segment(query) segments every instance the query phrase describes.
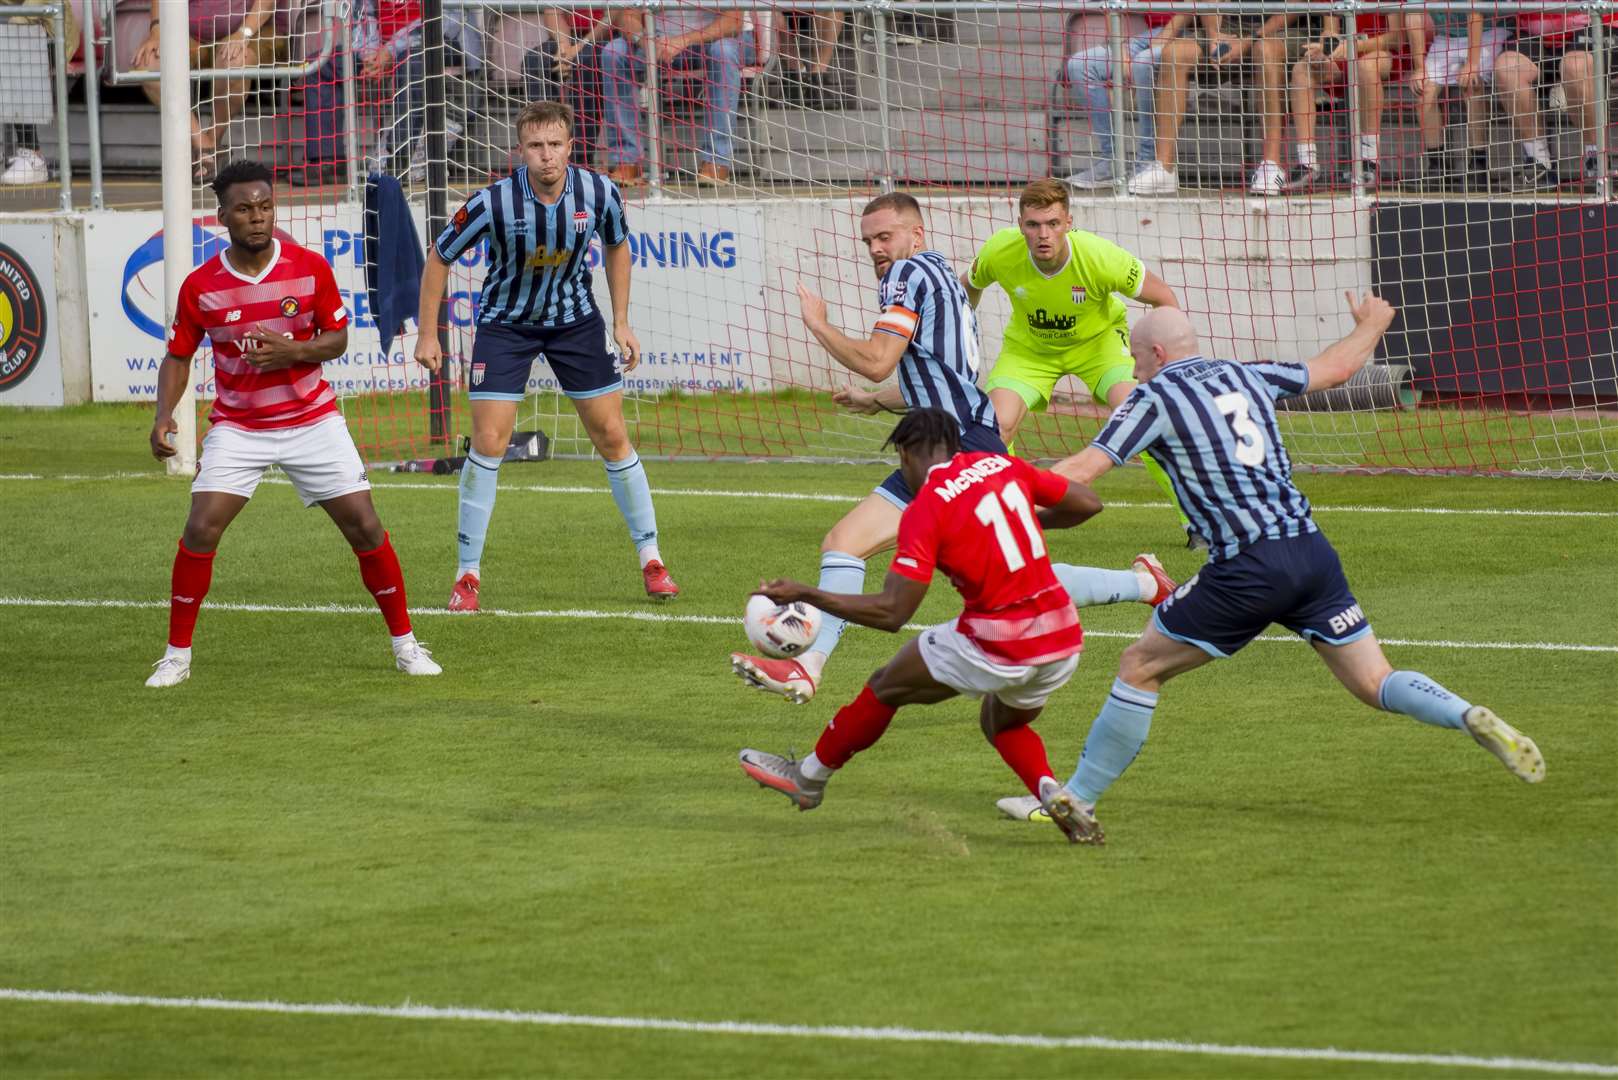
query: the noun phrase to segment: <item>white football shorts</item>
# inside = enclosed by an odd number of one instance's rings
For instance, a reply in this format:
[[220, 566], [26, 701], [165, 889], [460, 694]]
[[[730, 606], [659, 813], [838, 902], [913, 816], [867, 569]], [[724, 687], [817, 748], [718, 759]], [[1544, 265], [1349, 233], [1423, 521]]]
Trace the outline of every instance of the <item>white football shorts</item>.
[[342, 415], [333, 414], [308, 425], [275, 429], [247, 429], [228, 424], [213, 425], [205, 435], [192, 492], [217, 491], [251, 498], [268, 466], [277, 466], [285, 472], [306, 507], [371, 487], [363, 464]]
[[922, 657], [935, 680], [967, 696], [978, 697], [992, 695], [1012, 709], [1041, 709], [1052, 694], [1067, 682], [1078, 666], [1079, 654], [1038, 665], [1007, 664], [989, 657], [973, 642], [959, 631], [954, 620], [923, 630], [918, 641]]
[[[1425, 63], [1425, 72], [1428, 80], [1436, 85], [1445, 87], [1458, 85], [1458, 75], [1466, 60], [1469, 39], [1463, 37], [1438, 37], [1430, 42]], [[1495, 60], [1502, 53], [1510, 32], [1505, 28], [1493, 28], [1484, 30], [1480, 40], [1479, 74], [1486, 85], [1492, 86]]]

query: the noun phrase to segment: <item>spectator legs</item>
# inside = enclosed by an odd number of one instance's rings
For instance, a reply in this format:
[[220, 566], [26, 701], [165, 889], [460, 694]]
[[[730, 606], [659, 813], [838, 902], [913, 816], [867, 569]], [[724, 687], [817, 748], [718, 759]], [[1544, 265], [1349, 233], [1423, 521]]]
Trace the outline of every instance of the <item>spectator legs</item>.
[[1286, 42], [1278, 38], [1271, 37], [1257, 40], [1252, 47], [1255, 62], [1257, 66], [1261, 105], [1262, 131], [1262, 162], [1278, 163], [1280, 158], [1285, 117], [1284, 109], [1286, 85]]
[[1138, 139], [1135, 161], [1140, 165], [1155, 159], [1156, 153], [1154, 93], [1156, 68], [1164, 50], [1162, 45], [1152, 46], [1149, 36], [1143, 35], [1130, 41], [1129, 80], [1134, 93], [1134, 106]]
[[601, 50], [605, 136], [609, 166], [638, 166], [642, 163], [644, 132], [638, 97], [639, 85], [645, 71], [644, 62], [625, 38], [620, 37], [612, 40]]
[[575, 161], [592, 168], [600, 149], [603, 100], [601, 47], [593, 44], [582, 48], [576, 57], [572, 76], [567, 85], [566, 97], [575, 114]]
[[1168, 172], [1174, 170], [1179, 132], [1187, 108], [1189, 79], [1193, 68], [1201, 60], [1202, 48], [1197, 41], [1186, 38], [1176, 38], [1163, 49], [1160, 61], [1156, 105], [1157, 124], [1156, 137], [1156, 159]]
[[1531, 155], [1531, 144], [1537, 143], [1541, 136], [1535, 97], [1535, 87], [1539, 74], [1538, 67], [1520, 53], [1508, 50], [1497, 59], [1495, 71], [1495, 86], [1511, 119], [1514, 131]]
[[744, 42], [736, 38], [726, 38], [711, 42], [703, 47], [706, 82], [705, 89], [704, 129], [699, 157], [702, 162], [713, 164], [727, 170], [731, 167], [734, 154], [734, 123], [740, 100]]
[[1081, 99], [1088, 111], [1092, 131], [1097, 139], [1099, 158], [1110, 161], [1113, 151], [1113, 121], [1109, 92], [1112, 65], [1111, 48], [1106, 44], [1100, 44], [1074, 54], [1068, 58], [1066, 65], [1067, 80], [1075, 96]]
[[340, 163], [345, 155], [344, 91], [339, 57], [333, 56], [303, 86], [304, 125], [304, 158], [309, 167]]
[[1385, 99], [1385, 83], [1392, 71], [1392, 58], [1388, 52], [1361, 56], [1356, 59], [1356, 74], [1358, 82], [1361, 123], [1356, 157], [1358, 161], [1368, 163], [1374, 169], [1378, 166], [1380, 126]]
[[1564, 55], [1561, 72], [1561, 83], [1566, 98], [1569, 115], [1576, 117], [1582, 136], [1582, 147], [1586, 154], [1594, 153], [1594, 137], [1596, 125], [1594, 87], [1594, 65], [1592, 52], [1584, 51], [1569, 51]]

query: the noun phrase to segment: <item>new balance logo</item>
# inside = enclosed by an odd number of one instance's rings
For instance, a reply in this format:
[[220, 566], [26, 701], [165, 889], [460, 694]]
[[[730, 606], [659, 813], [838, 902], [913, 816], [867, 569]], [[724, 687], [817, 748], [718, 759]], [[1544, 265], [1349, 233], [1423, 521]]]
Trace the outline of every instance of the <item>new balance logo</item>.
[[234, 309], [225, 314], [224, 322], [228, 324], [240, 321], [242, 314], [242, 309]]
[[193, 604], [196, 602], [194, 598], [186, 596], [176, 595], [175, 594], [172, 598], [174, 602], [187, 604]]
[[373, 593], [374, 596], [381, 597], [395, 593], [397, 590], [397, 586], [391, 586], [384, 589], [378, 590]]
[[1360, 606], [1356, 604], [1329, 619], [1329, 625], [1333, 633], [1340, 635], [1349, 629], [1365, 621], [1365, 617]]

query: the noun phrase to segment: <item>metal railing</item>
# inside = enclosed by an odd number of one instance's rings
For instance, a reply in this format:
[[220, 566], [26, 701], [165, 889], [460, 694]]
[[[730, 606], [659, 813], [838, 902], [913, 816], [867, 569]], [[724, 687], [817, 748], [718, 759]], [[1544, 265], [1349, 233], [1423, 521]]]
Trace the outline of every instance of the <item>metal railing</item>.
[[67, 65], [70, 55], [67, 45], [65, 0], [63, 2], [13, 6], [0, 9], [0, 18], [8, 21], [14, 17], [46, 17], [50, 19], [53, 32], [49, 35], [54, 51], [53, 75], [60, 183], [59, 209], [65, 211], [72, 210], [72, 177], [67, 100]]
[[[300, 63], [234, 68], [197, 68], [189, 71], [192, 82], [220, 79], [273, 80], [306, 78], [316, 73], [332, 55], [336, 44], [339, 4], [331, 0], [324, 0], [314, 9], [319, 20], [320, 45], [315, 56]], [[102, 16], [102, 24], [107, 35], [102, 41], [108, 48], [108, 55], [112, 58], [107, 71], [107, 82], [111, 85], [133, 85], [160, 81], [161, 73], [156, 70], [139, 69], [126, 71], [118, 69], [112, 41], [116, 0], [99, 0]], [[301, 12], [306, 19], [312, 12], [309, 6]], [[347, 3], [341, 5], [346, 15]], [[302, 36], [301, 31], [291, 36]]]
[[[864, 15], [872, 28], [880, 187], [891, 191], [896, 173], [893, 157], [894, 39], [892, 20], [897, 12], [943, 15], [977, 13], [1103, 15], [1113, 64], [1108, 97], [1114, 132], [1123, 133], [1128, 118], [1127, 15], [1145, 13], [1338, 15], [1342, 21], [1350, 71], [1357, 59], [1356, 20], [1373, 7], [1360, 0], [1288, 5], [1258, 0], [1078, 0], [906, 0], [899, 6], [891, 0], [792, 0], [792, 10], [840, 10]], [[82, 57], [85, 85], [91, 208], [103, 206], [103, 161], [97, 47], [105, 47], [109, 58], [105, 81], [114, 86], [159, 81], [160, 72], [118, 70], [113, 39], [115, 0], [93, 0], [82, 21]], [[306, 9], [305, 16], [319, 19], [317, 53], [296, 63], [245, 68], [209, 68], [190, 71], [191, 80], [232, 79], [292, 80], [311, 76], [339, 54], [345, 81], [353, 75], [350, 6], [347, 0], [320, 0]], [[72, 210], [72, 165], [67, 88], [68, 59], [73, 54], [67, 42], [64, 0], [0, 9], [0, 19], [39, 15], [50, 19], [61, 210]], [[1585, 0], [1556, 6], [1558, 10], [1589, 14], [1592, 49], [1596, 149], [1601, 164], [1610, 160], [1607, 37], [1617, 31], [1601, 18], [1618, 10], [1618, 0]], [[666, 150], [660, 121], [666, 109], [656, 65], [647, 66], [647, 137], [648, 179], [653, 197], [660, 195]], [[1399, 7], [1402, 12], [1467, 13], [1481, 8], [1493, 16], [1545, 11], [1543, 0], [1507, 0], [1481, 5], [1461, 0], [1410, 0]], [[590, 7], [643, 13], [647, 48], [656, 50], [658, 14], [678, 7], [686, 0], [596, 0]], [[555, 5], [539, 0], [442, 0], [444, 10], [536, 14]], [[1345, 79], [1348, 146], [1357, 149], [1363, 124], [1357, 79]], [[783, 6], [780, 0], [704, 0], [704, 8], [719, 11], [772, 12]], [[1122, 195], [1126, 181], [1125, 138], [1112, 140], [1114, 189]], [[359, 154], [353, 94], [346, 94], [346, 130], [350, 160]], [[1603, 200], [1613, 195], [1607, 167], [1601, 167], [1594, 182], [1596, 196]], [[1359, 161], [1350, 169], [1354, 194], [1361, 195]], [[91, 7], [100, 12], [102, 32], [98, 37]]]
[[[1164, 14], [1335, 15], [1342, 19], [1347, 63], [1351, 73], [1358, 58], [1357, 20], [1382, 6], [1365, 0], [1284, 3], [1262, 0], [936, 0], [775, 0], [703, 0], [704, 9], [714, 11], [770, 12], [785, 7], [801, 11], [844, 11], [864, 15], [872, 26], [881, 168], [878, 179], [884, 190], [892, 190], [895, 174], [891, 133], [893, 125], [892, 21], [896, 14], [1043, 13], [1062, 15], [1091, 14], [1105, 16], [1113, 63], [1113, 76], [1109, 81], [1109, 99], [1115, 133], [1125, 130], [1127, 70], [1125, 17], [1132, 14]], [[1587, 0], [1555, 5], [1556, 11], [1583, 12], [1591, 17], [1598, 161], [1606, 163], [1609, 155], [1606, 54], [1607, 27], [1601, 16], [1618, 11], [1618, 0]], [[1546, 0], [1505, 0], [1484, 4], [1462, 0], [1406, 0], [1398, 5], [1399, 13], [1468, 13], [1479, 9], [1493, 16], [1524, 12], [1545, 13]], [[648, 65], [647, 87], [648, 182], [654, 197], [659, 193], [664, 152], [660, 118], [664, 110], [656, 65]], [[681, 7], [688, 0], [598, 0], [589, 7], [643, 13], [648, 51], [655, 49], [658, 13]], [[445, 10], [535, 14], [554, 5], [535, 0], [442, 0]], [[1357, 158], [1358, 136], [1364, 129], [1357, 79], [1348, 76], [1344, 81], [1349, 146]], [[1126, 182], [1123, 138], [1114, 138], [1112, 163], [1115, 191], [1123, 195]], [[1609, 169], [1603, 164], [1594, 183], [1598, 198], [1610, 196]], [[1349, 171], [1354, 195], [1363, 195], [1361, 162], [1354, 160]]]

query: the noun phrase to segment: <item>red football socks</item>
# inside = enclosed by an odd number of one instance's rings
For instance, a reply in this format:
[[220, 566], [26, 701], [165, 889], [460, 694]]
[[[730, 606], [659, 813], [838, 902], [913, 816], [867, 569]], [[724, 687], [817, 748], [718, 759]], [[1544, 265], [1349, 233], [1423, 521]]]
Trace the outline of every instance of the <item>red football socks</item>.
[[855, 754], [871, 746], [879, 740], [898, 709], [878, 701], [873, 691], [867, 685], [854, 701], [839, 711], [818, 739], [814, 752], [819, 761], [828, 768], [840, 768]]
[[198, 554], [187, 549], [182, 539], [179, 543], [171, 574], [171, 601], [168, 644], [175, 648], [190, 648], [202, 601], [209, 590], [215, 553]]
[[386, 621], [390, 634], [397, 637], [410, 633], [411, 627], [401, 568], [387, 533], [379, 547], [368, 551], [355, 550], [363, 582], [374, 598]]
[[1020, 778], [1031, 793], [1038, 796], [1040, 779], [1053, 776], [1043, 741], [1031, 726], [1024, 725], [1000, 732], [992, 740], [995, 747], [1003, 759]]

